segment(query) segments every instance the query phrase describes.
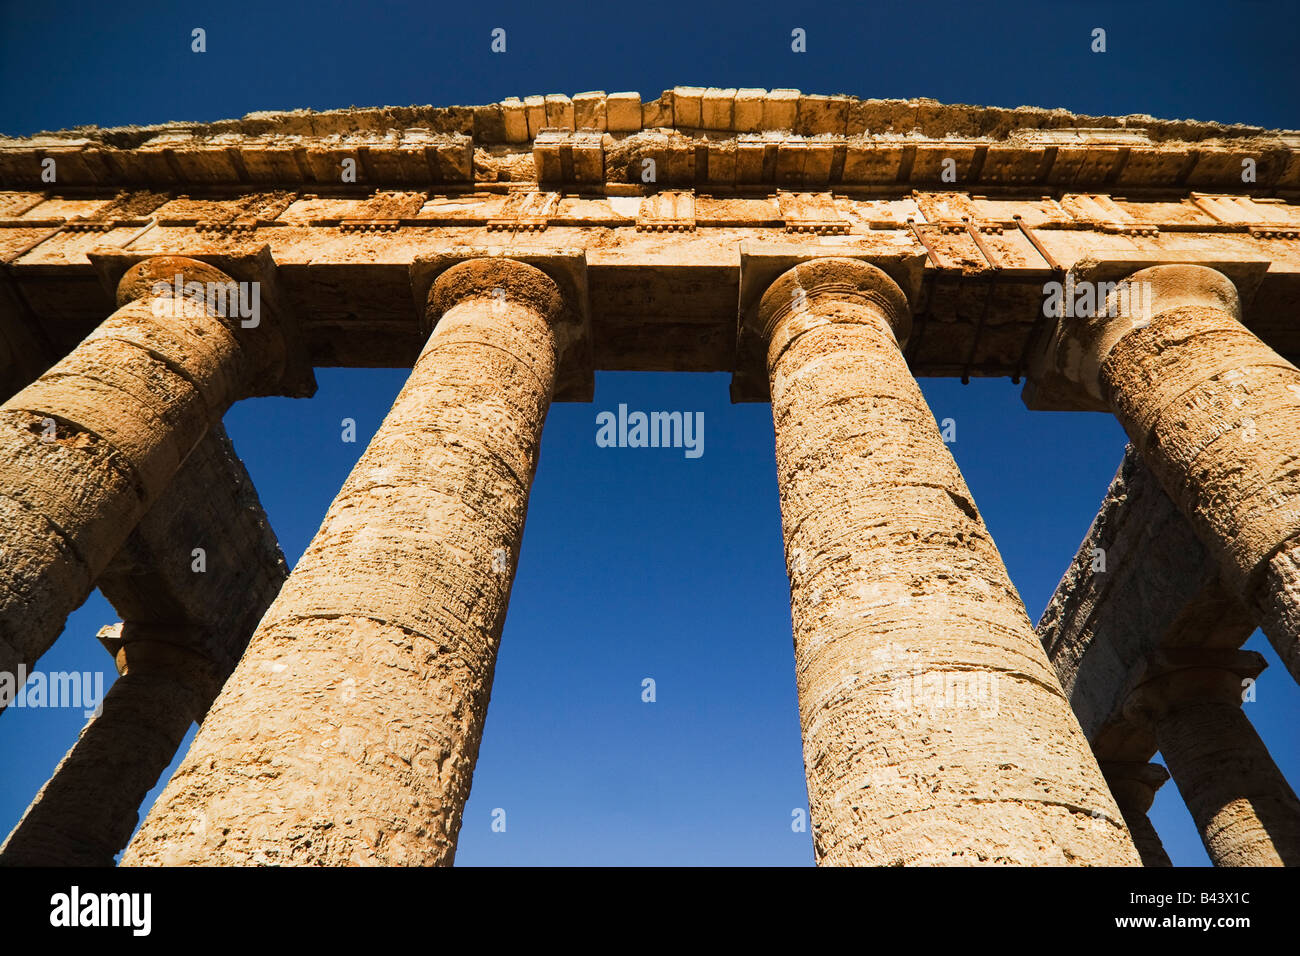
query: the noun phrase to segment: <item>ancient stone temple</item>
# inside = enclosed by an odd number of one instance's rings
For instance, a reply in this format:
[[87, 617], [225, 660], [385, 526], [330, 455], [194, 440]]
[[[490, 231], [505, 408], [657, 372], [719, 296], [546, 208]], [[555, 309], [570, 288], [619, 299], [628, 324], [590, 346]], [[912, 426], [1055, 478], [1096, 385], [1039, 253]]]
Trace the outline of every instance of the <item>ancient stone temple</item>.
[[[1239, 705], [1265, 661], [1240, 647], [1258, 625], [1295, 677], [1300, 671], [1300, 369], [1300, 135], [1239, 126], [752, 90], [676, 88], [649, 102], [634, 93], [533, 96], [484, 106], [261, 113], [222, 123], [79, 130], [0, 141], [0, 673], [32, 668], [96, 586], [122, 617], [99, 635], [123, 676], [0, 850], [0, 864], [131, 864], [444, 864], [452, 861], [477, 755], [545, 418], [552, 402], [590, 402], [595, 370], [730, 371], [733, 401], [771, 403], [792, 613], [795, 665], [814, 850], [820, 864], [1169, 864], [1146, 810], [1171, 775], [1217, 865], [1300, 864], [1300, 804]], [[1132, 443], [1096, 519], [1036, 630], [919, 388], [917, 376], [1010, 376], [1031, 409], [1115, 414]], [[231, 404], [254, 395], [311, 396], [314, 366], [409, 367], [408, 381], [291, 574], [220, 423]], [[896, 707], [901, 680], [922, 696], [960, 680], [967, 691], [996, 684], [998, 707]], [[195, 720], [198, 737], [133, 839], [139, 806]], [[198, 538], [212, 541], [201, 576], [171, 552]]]

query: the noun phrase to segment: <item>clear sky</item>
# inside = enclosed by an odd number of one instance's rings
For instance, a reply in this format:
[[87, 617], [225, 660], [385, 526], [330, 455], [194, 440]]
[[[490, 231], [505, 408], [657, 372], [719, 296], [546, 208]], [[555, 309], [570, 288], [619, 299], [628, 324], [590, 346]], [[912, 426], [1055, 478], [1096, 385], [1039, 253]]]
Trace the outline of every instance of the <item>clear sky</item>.
[[[769, 406], [728, 404], [728, 375], [597, 373], [595, 403], [555, 405], [549, 415], [481, 753], [457, 854], [460, 864], [811, 864], [811, 840], [790, 828], [792, 809], [806, 807]], [[672, 85], [779, 87], [871, 97], [927, 96], [945, 101], [1297, 127], [1296, 5], [1253, 3], [805, 3], [443, 4], [335, 2], [171, 4], [0, 4], [0, 133], [23, 134], [87, 124], [106, 126], [236, 117], [252, 110], [424, 104], [478, 104], [535, 93], [636, 90], [650, 99]], [[937, 417], [957, 420], [955, 455], [1035, 622], [1088, 527], [1123, 452], [1124, 433], [1108, 415], [1028, 413], [1009, 380], [921, 382]], [[322, 370], [312, 400], [265, 399], [242, 402], [226, 416], [227, 429], [253, 477], [290, 565], [296, 560], [405, 378], [402, 370]], [[0, 717], [0, 833], [8, 831], [85, 722], [78, 710], [11, 710]], [[703, 412], [704, 455], [690, 460], [680, 450], [597, 448], [595, 416], [622, 403], [631, 409]], [[1293, 785], [1300, 784], [1300, 692], [1258, 633], [1248, 645], [1271, 661], [1247, 712]], [[93, 634], [118, 617], [97, 594], [73, 616], [42, 670], [113, 670]], [[1176, 864], [1208, 862], [1192, 822], [1171, 782], [1158, 793], [1152, 818]], [[490, 31], [507, 30], [507, 53], [490, 53]], [[358, 443], [342, 443], [340, 421], [356, 419]], [[189, 50], [194, 27], [206, 29], [207, 53]], [[792, 29], [807, 31], [807, 53], [790, 51]], [[1107, 30], [1107, 52], [1089, 51], [1095, 27]], [[657, 701], [641, 702], [644, 677], [656, 680]], [[490, 829], [495, 808], [506, 809], [506, 833]]]

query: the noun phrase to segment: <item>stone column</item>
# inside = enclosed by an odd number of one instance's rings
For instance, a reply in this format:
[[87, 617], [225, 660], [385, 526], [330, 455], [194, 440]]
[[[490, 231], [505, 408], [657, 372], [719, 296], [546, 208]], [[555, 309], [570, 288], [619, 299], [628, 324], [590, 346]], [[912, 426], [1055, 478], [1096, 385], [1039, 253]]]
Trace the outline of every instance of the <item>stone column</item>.
[[1171, 867], [1172, 863], [1148, 815], [1155, 793], [1169, 777], [1168, 771], [1158, 764], [1141, 761], [1101, 761], [1101, 769], [1124, 818], [1145, 867]]
[[193, 747], [123, 856], [125, 864], [451, 864], [474, 767], [543, 428], [560, 360], [574, 332], [558, 288], [541, 270], [506, 258], [462, 262], [443, 273], [430, 292], [427, 317], [436, 325], [390, 412], [329, 510], [318, 533], [257, 629], [244, 656], [202, 725]]
[[1198, 650], [1194, 652], [1168, 652], [1155, 656], [1124, 707], [1126, 716], [1151, 728], [1161, 755], [1200, 831], [1210, 860], [1217, 866], [1265, 866], [1300, 865], [1300, 803], [1241, 709], [1243, 679], [1256, 677], [1266, 664], [1260, 655], [1251, 652]]
[[138, 807], [169, 765], [192, 722], [199, 720], [219, 688], [214, 668], [205, 659], [172, 643], [149, 639], [154, 629], [116, 626], [122, 644], [116, 658], [120, 676], [103, 699], [101, 712], [93, 718], [0, 848], [0, 866], [112, 866], [117, 853], [125, 847], [138, 821]]
[[[204, 294], [206, 290], [228, 290], [234, 280], [207, 264], [177, 256], [145, 260], [129, 269], [118, 286], [119, 309], [64, 358], [0, 407], [0, 526], [6, 530], [0, 557], [0, 672], [15, 673], [20, 665], [30, 668], [58, 635], [68, 614], [85, 600], [94, 582], [205, 431], [236, 399], [271, 392], [285, 370], [288, 348], [281, 323], [263, 316], [247, 328], [237, 311]], [[177, 282], [203, 284], [180, 299], [172, 298]]]
[[1141, 863], [1093, 755], [900, 348], [910, 328], [910, 310], [902, 290], [880, 269], [851, 259], [821, 259], [800, 264], [777, 279], [761, 299], [755, 328], [767, 345], [782, 516], [790, 578], [796, 669], [815, 854], [820, 864], [1137, 864]]
[[1219, 565], [1227, 587], [1251, 610], [1292, 676], [1300, 681], [1300, 466], [1300, 371], [1243, 327], [1237, 291], [1230, 279], [1215, 270], [1195, 265], [1165, 265], [1136, 271], [1109, 297], [1105, 314], [1077, 321], [1057, 332], [1053, 358], [1059, 371], [1108, 403], [1162, 487], [1188, 519]]

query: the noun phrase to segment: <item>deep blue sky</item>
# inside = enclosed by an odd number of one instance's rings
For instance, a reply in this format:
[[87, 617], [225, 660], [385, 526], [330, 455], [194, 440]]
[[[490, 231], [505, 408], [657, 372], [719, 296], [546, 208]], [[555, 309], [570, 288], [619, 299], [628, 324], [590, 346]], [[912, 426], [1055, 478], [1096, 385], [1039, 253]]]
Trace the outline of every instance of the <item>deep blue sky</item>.
[[[810, 837], [790, 831], [791, 809], [806, 807], [769, 407], [727, 403], [727, 375], [598, 374], [593, 405], [556, 405], [548, 422], [486, 730], [458, 855], [459, 863], [811, 863]], [[357, 105], [476, 104], [533, 93], [636, 90], [649, 98], [674, 85], [782, 87], [872, 97], [928, 96], [947, 102], [1058, 107], [1101, 114], [1137, 113], [1297, 128], [1296, 6], [1248, 3], [1034, 3], [686, 4], [619, 4], [113, 3], [5, 3], [0, 9], [0, 132], [17, 135], [90, 123], [106, 126], [234, 117], [253, 110]], [[1123, 433], [1109, 416], [1027, 413], [1009, 381], [924, 380], [934, 413], [959, 423], [954, 452], [1034, 621], [1086, 531], [1123, 451]], [[291, 564], [295, 562], [404, 379], [403, 371], [319, 370], [320, 391], [312, 401], [256, 400], [238, 405], [225, 418]], [[6, 833], [84, 723], [78, 711], [11, 710], [0, 719], [0, 830]], [[706, 453], [694, 461], [673, 450], [596, 448], [595, 414], [623, 403], [633, 409], [703, 411]], [[1249, 644], [1272, 662], [1247, 710], [1292, 784], [1300, 782], [1300, 693], [1258, 633]], [[113, 670], [92, 635], [117, 615], [96, 593], [40, 665], [45, 670]], [[1159, 793], [1152, 816], [1176, 864], [1205, 864], [1204, 850], [1172, 783]], [[489, 32], [507, 29], [508, 53], [489, 53]], [[1107, 29], [1108, 53], [1089, 52], [1092, 28]], [[357, 420], [358, 444], [341, 443], [339, 422]], [[190, 53], [192, 28], [207, 30], [207, 53]], [[807, 30], [808, 53], [790, 52], [790, 31]], [[641, 679], [657, 680], [657, 703], [641, 703]], [[506, 833], [489, 829], [496, 807], [507, 809]]]

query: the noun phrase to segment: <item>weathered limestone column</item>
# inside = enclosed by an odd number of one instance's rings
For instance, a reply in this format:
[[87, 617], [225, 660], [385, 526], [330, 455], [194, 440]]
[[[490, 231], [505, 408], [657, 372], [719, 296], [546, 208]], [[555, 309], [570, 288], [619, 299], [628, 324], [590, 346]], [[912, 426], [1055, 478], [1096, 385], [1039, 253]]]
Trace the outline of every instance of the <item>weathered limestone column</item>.
[[1171, 867], [1172, 863], [1158, 834], [1147, 815], [1156, 792], [1170, 775], [1162, 765], [1141, 761], [1102, 761], [1100, 767], [1119, 807], [1145, 867]]
[[790, 577], [797, 680], [816, 859], [820, 864], [1140, 864], [1118, 809], [969, 493], [899, 348], [911, 326], [907, 297], [883, 271], [854, 259], [819, 259], [796, 266], [774, 282], [760, 301], [756, 325], [767, 346], [783, 524]]
[[220, 687], [213, 666], [201, 656], [174, 644], [170, 634], [165, 642], [150, 639], [153, 628], [115, 625], [122, 644], [116, 660], [120, 676], [103, 699], [101, 712], [91, 720], [0, 849], [0, 866], [112, 866], [117, 853], [125, 847], [137, 823], [139, 806], [171, 761], [192, 722], [199, 720]]
[[1263, 866], [1300, 865], [1300, 803], [1241, 709], [1242, 679], [1258, 675], [1266, 663], [1254, 652], [1198, 651], [1158, 654], [1126, 704], [1126, 715], [1151, 727], [1169, 771], [1200, 831], [1208, 854], [1215, 866]]
[[480, 739], [545, 417], [552, 397], [558, 364], [574, 333], [558, 288], [541, 270], [506, 258], [459, 263], [442, 274], [430, 292], [427, 319], [437, 323], [403, 390], [331, 507], [318, 533], [253, 636], [247, 651], [205, 720], [187, 757], [123, 856], [126, 864], [451, 864]]
[[1165, 265], [1136, 271], [1109, 297], [1107, 314], [1080, 320], [1058, 332], [1054, 345], [1056, 368], [1110, 405], [1151, 471], [1219, 563], [1226, 586], [1251, 610], [1292, 676], [1300, 681], [1300, 370], [1265, 345], [1241, 324], [1238, 292], [1230, 279], [1215, 270], [1195, 265]]
[[284, 373], [289, 349], [282, 323], [263, 316], [247, 328], [238, 313], [203, 294], [172, 299], [176, 283], [202, 283], [204, 289], [229, 289], [234, 280], [210, 265], [177, 256], [144, 260], [128, 270], [118, 286], [118, 310], [63, 359], [0, 407], [0, 525], [6, 532], [0, 556], [0, 671], [14, 672], [20, 664], [30, 667], [58, 636], [68, 614], [85, 600], [95, 581], [205, 431], [236, 399], [272, 392]]

